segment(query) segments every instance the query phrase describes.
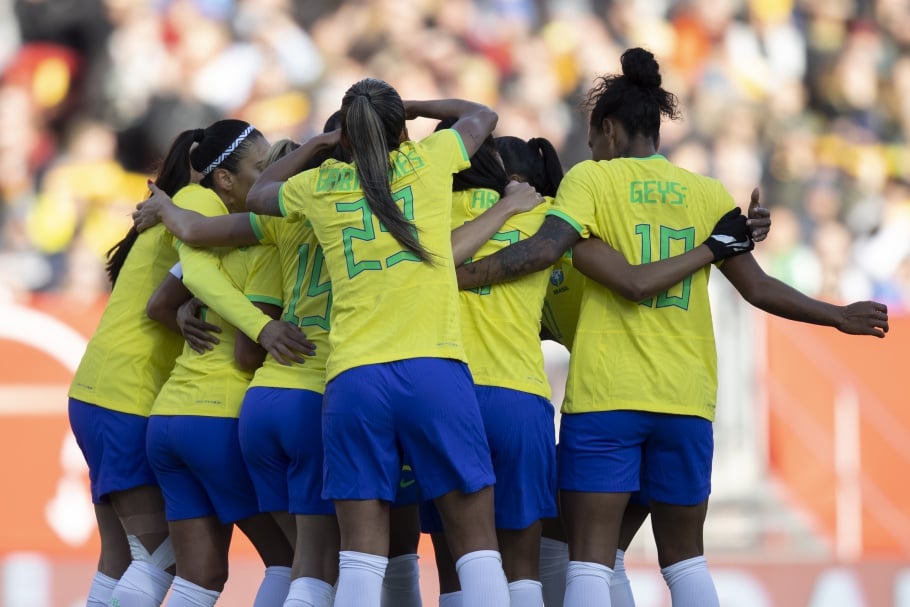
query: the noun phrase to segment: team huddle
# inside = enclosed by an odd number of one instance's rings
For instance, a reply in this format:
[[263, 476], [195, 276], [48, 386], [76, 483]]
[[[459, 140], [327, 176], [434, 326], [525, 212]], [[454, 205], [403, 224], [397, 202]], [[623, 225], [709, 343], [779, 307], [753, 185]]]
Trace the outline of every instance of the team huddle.
[[[71, 426], [88, 464], [102, 550], [87, 606], [159, 607], [203, 606], [215, 605], [228, 577], [228, 552], [234, 525], [251, 540], [266, 568], [253, 607], [420, 606], [417, 547], [421, 532], [431, 535], [440, 579], [439, 605], [449, 607], [633, 606], [634, 602], [622, 558], [644, 518], [651, 516], [659, 562], [675, 607], [719, 605], [701, 541], [711, 484], [717, 365], [707, 285], [713, 264], [751, 304], [767, 312], [856, 334], [883, 337], [888, 328], [887, 309], [874, 301], [837, 306], [807, 297], [765, 274], [749, 252], [771, 227], [755, 191], [747, 217], [718, 181], [679, 168], [658, 153], [660, 121], [679, 117], [675, 96], [663, 89], [658, 65], [650, 52], [635, 47], [622, 54], [623, 74], [602, 77], [588, 95], [590, 159], [564, 172], [549, 141], [493, 135], [498, 115], [487, 106], [464, 100], [409, 101], [384, 82], [368, 78], [351, 85], [322, 133], [301, 143], [285, 140], [270, 145], [253, 124], [226, 119], [176, 136], [127, 237], [109, 255], [112, 295], [70, 387]], [[572, 354], [558, 440], [540, 339], [559, 340]], [[407, 119], [438, 120], [436, 131], [418, 142], [407, 137]]]

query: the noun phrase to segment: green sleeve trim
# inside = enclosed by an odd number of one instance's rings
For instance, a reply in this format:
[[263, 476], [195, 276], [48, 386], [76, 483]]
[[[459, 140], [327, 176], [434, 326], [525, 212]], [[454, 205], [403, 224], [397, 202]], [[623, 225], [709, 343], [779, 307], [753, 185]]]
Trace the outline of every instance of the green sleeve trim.
[[280, 186], [278, 200], [278, 204], [280, 213], [282, 217], [287, 217], [287, 213], [284, 202], [284, 189], [287, 183], [287, 181]]
[[273, 305], [282, 308], [283, 303], [280, 299], [273, 297], [262, 295], [246, 295], [250, 302], [256, 303], [260, 303]]
[[254, 213], [249, 213], [250, 224], [254, 234], [258, 241], [261, 242], [264, 240], [264, 235], [261, 229], [258, 218]]
[[565, 221], [571, 225], [580, 235], [584, 233], [584, 228], [574, 219], [562, 211], [558, 209], [551, 209], [546, 212], [546, 216], [554, 216], [559, 218]]
[[460, 134], [457, 130], [451, 129], [455, 136], [460, 148], [462, 155], [463, 160], [469, 161], [470, 157], [466, 150], [463, 140]]

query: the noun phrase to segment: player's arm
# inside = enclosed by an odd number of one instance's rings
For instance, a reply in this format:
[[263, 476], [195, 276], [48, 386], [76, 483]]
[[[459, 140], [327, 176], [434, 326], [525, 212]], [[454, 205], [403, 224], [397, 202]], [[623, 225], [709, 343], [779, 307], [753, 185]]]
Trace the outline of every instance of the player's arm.
[[593, 237], [579, 241], [573, 248], [572, 259], [573, 265], [587, 277], [603, 285], [623, 297], [632, 301], [638, 301], [654, 295], [678, 283], [700, 268], [713, 262], [715, 257], [707, 246], [701, 245], [686, 253], [653, 263], [638, 265], [630, 264], [622, 254], [604, 241]]
[[483, 142], [493, 131], [498, 121], [498, 115], [488, 106], [478, 103], [461, 99], [444, 99], [440, 100], [403, 100], [407, 120], [419, 117], [424, 117], [438, 120], [455, 119], [452, 129], [459, 133], [466, 152], [469, 157], [473, 155]]
[[557, 261], [564, 252], [579, 240], [579, 234], [573, 226], [563, 219], [553, 216], [547, 216], [538, 231], [531, 237], [509, 246], [477, 262], [461, 265], [456, 270], [459, 289], [468, 289], [513, 279], [547, 268]]
[[175, 205], [170, 197], [150, 182], [149, 186], [153, 196], [138, 205], [133, 215], [134, 225], [140, 232], [160, 222], [181, 242], [195, 247], [240, 246], [258, 244], [258, 239], [252, 227], [249, 213], [237, 213], [210, 217]]
[[737, 206], [723, 216], [717, 223], [708, 239], [702, 244], [683, 254], [650, 263], [637, 265], [630, 264], [621, 253], [602, 240], [589, 238], [578, 243], [573, 247], [573, 265], [585, 275], [631, 301], [639, 301], [663, 291], [676, 284], [702, 267], [752, 249], [754, 245], [749, 236], [749, 225]]
[[[234, 354], [236, 362], [241, 369], [252, 372], [259, 368], [263, 363], [267, 353], [264, 348], [238, 330], [235, 342], [235, 349]], [[254, 305], [271, 318], [278, 320], [282, 311], [280, 307], [275, 305], [261, 302], [254, 302]]]
[[163, 325], [173, 332], [183, 336], [192, 349], [201, 353], [212, 348], [219, 340], [215, 333], [221, 333], [221, 328], [199, 318], [196, 313], [199, 307], [199, 303], [185, 286], [180, 278], [179, 263], [166, 277], [148, 300], [146, 310], [148, 317]]
[[289, 179], [303, 170], [311, 158], [318, 152], [332, 148], [340, 142], [340, 131], [336, 130], [327, 133], [323, 133], [313, 136], [295, 150], [269, 165], [263, 172], [254, 184], [247, 195], [246, 206], [249, 211], [263, 215], [283, 216], [280, 202], [280, 193], [282, 185]]
[[526, 183], [511, 181], [506, 187], [504, 196], [499, 201], [474, 219], [453, 230], [451, 238], [455, 266], [460, 265], [469, 258], [495, 234], [509, 218], [516, 214], [531, 210], [545, 200], [533, 187]]
[[800, 322], [833, 327], [844, 333], [858, 335], [870, 335], [883, 338], [889, 329], [887, 307], [883, 304], [872, 301], [855, 302], [845, 306], [835, 305], [809, 297], [764, 272], [750, 253], [727, 259], [720, 269], [741, 295], [752, 305], [774, 315]]
[[257, 308], [222, 274], [218, 257], [209, 249], [200, 249], [181, 244], [178, 249], [184, 272], [184, 282], [189, 289], [230, 324], [259, 343], [281, 363], [303, 362], [301, 355], [313, 355], [315, 347], [294, 324], [274, 320]]

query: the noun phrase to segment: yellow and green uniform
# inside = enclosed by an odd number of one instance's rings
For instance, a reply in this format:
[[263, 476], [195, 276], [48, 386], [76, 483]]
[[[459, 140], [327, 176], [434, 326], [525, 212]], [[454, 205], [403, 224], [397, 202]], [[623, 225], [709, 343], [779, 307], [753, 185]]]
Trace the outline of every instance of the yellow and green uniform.
[[446, 358], [465, 361], [458, 310], [458, 294], [450, 239], [452, 174], [469, 167], [469, 158], [457, 132], [446, 128], [418, 142], [408, 141], [390, 153], [392, 195], [405, 217], [416, 226], [418, 239], [430, 256], [430, 263], [421, 262], [410, 251], [404, 250], [373, 214], [362, 191], [354, 165], [330, 160], [319, 167], [294, 176], [282, 185], [279, 200], [282, 214], [292, 221], [309, 219], [322, 246], [333, 289], [331, 348], [327, 365], [326, 382], [343, 371], [359, 366], [420, 357]]
[[[222, 328], [218, 343], [212, 349], [201, 354], [193, 351], [187, 344], [177, 359], [170, 377], [161, 390], [152, 408], [152, 415], [187, 415], [217, 417], [238, 417], [243, 396], [254, 373], [240, 369], [235, 360], [236, 329], [210, 307], [206, 307], [204, 320]], [[231, 250], [222, 256], [220, 270], [227, 281], [248, 301], [281, 306], [281, 283], [276, 248], [269, 246], [255, 246]]]
[[163, 226], [158, 225], [141, 233], [127, 256], [98, 326], [88, 345], [70, 386], [69, 397], [118, 412], [147, 416], [157, 393], [166, 380], [183, 345], [183, 337], [171, 332], [147, 316], [146, 307], [148, 301], [177, 260], [177, 255], [170, 243], [171, 238]]
[[[580, 315], [572, 351], [563, 414], [625, 409], [698, 416], [714, 420], [717, 380], [716, 356], [707, 286], [711, 267], [704, 267], [668, 290], [640, 302], [631, 302], [593, 281], [587, 281], [583, 291]], [[674, 166], [661, 155], [644, 158], [623, 158], [610, 161], [585, 161], [570, 169], [561, 183], [553, 208], [547, 213], [568, 221], [582, 237], [597, 236], [621, 252], [631, 264], [641, 264], [678, 255], [705, 241], [719, 218], [735, 206], [731, 196], [717, 180], [700, 176]]]
[[571, 351], [573, 346], [581, 305], [582, 294], [587, 278], [573, 266], [571, 248], [551, 267], [545, 298], [541, 320], [543, 325], [557, 341]]
[[[219, 312], [228, 323], [236, 327], [252, 339], [257, 341], [260, 332], [271, 319], [265, 314], [250, 303], [240, 292], [236, 290], [219, 270], [220, 256], [224, 250], [189, 247], [172, 237], [173, 246], [178, 252], [184, 275], [184, 284], [202, 301]], [[209, 217], [228, 214], [228, 209], [215, 191], [192, 183], [178, 191], [172, 199], [176, 205], [196, 212]]]
[[[549, 271], [545, 270], [528, 275], [516, 280], [460, 291], [460, 305], [462, 332], [469, 365], [475, 384], [507, 388], [538, 395], [549, 400], [551, 394], [545, 371], [539, 336], [540, 318]], [[470, 261], [477, 261], [534, 234], [542, 224], [548, 205], [540, 205], [533, 210], [513, 216], [507, 220], [496, 234], [476, 252]], [[474, 219], [498, 201], [498, 193], [486, 188], [453, 193], [452, 230]]]
[[250, 218], [253, 231], [262, 245], [272, 245], [276, 247], [281, 268], [284, 306], [281, 319], [298, 325], [316, 346], [315, 355], [305, 357], [305, 364], [282, 365], [270, 355], [255, 374], [249, 387], [261, 387], [302, 389], [323, 393], [325, 388], [325, 365], [330, 351], [329, 332], [332, 297], [331, 283], [322, 250], [309, 221], [290, 221], [277, 217], [250, 214]]

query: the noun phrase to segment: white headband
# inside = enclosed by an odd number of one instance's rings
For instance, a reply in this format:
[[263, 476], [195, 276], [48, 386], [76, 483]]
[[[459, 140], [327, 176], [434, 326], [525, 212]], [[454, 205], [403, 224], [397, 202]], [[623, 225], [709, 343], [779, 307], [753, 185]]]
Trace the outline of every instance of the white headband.
[[201, 172], [202, 176], [204, 177], [208, 175], [231, 155], [237, 148], [249, 135], [255, 128], [250, 124], [220, 155]]

